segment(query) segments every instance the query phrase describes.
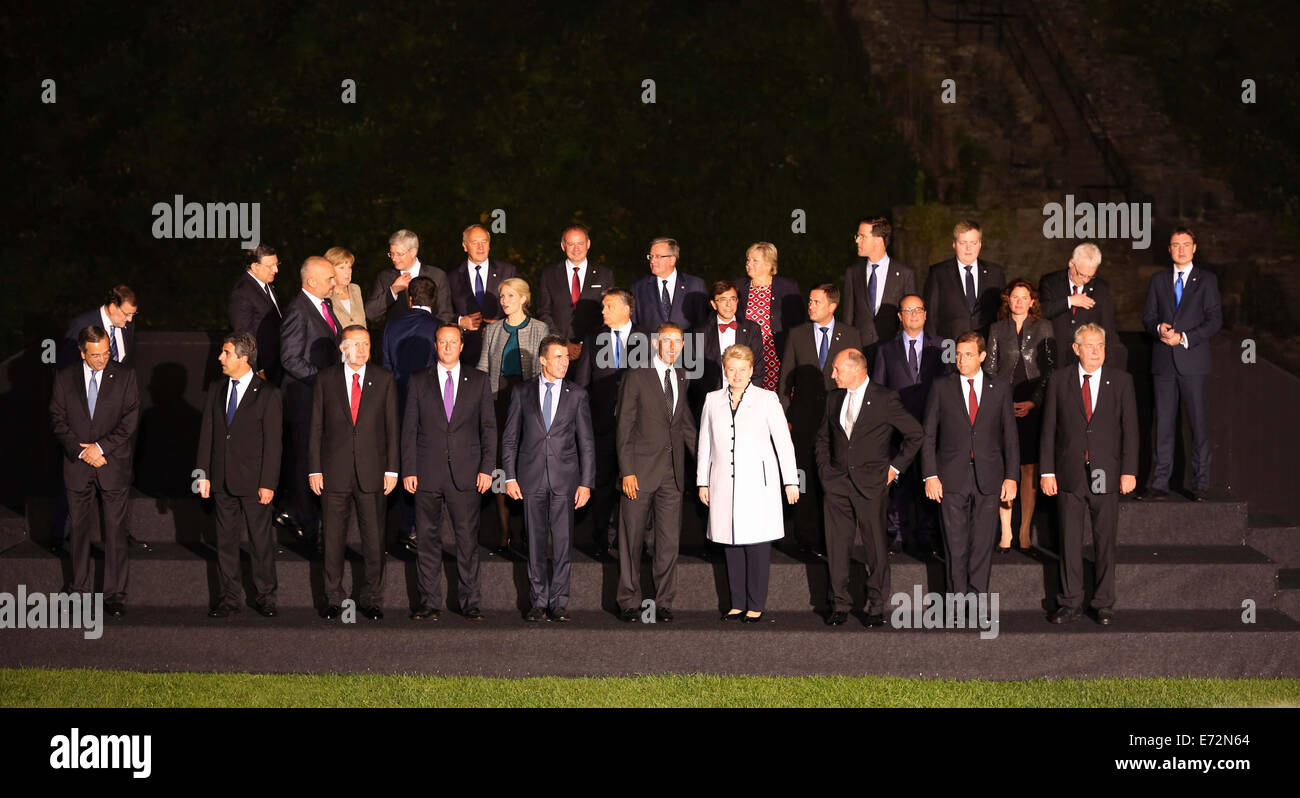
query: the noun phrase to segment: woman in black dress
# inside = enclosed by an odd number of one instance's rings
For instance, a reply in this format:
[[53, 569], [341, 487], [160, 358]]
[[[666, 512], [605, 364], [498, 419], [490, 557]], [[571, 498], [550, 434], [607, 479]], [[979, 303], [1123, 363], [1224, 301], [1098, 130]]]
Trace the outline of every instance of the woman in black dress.
[[[1002, 293], [1003, 301], [998, 320], [990, 327], [988, 353], [985, 367], [989, 374], [1009, 380], [1013, 383], [1013, 404], [1020, 446], [1021, 478], [1019, 492], [1021, 507], [1019, 534], [1019, 549], [1026, 551], [1031, 547], [1030, 532], [1036, 496], [1041, 416], [1046, 387], [1056, 363], [1056, 344], [1051, 323], [1042, 318], [1037, 289], [1026, 279], [1016, 279], [1009, 282]], [[1007, 501], [1000, 506], [1001, 536], [997, 551], [1005, 553], [1011, 549], [1012, 503]]]

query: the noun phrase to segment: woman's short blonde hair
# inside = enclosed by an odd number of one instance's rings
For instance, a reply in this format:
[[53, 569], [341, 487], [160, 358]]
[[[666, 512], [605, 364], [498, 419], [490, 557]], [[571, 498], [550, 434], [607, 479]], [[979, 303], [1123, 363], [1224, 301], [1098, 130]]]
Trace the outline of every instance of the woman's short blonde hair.
[[739, 344], [735, 344], [728, 347], [724, 352], [722, 356], [722, 362], [725, 368], [726, 361], [730, 359], [740, 360], [749, 364], [752, 368], [754, 364], [754, 353], [749, 347]]
[[355, 255], [345, 248], [336, 246], [329, 249], [324, 253], [323, 257], [332, 265], [337, 266], [346, 263], [351, 264], [355, 263]]
[[513, 277], [501, 281], [500, 287], [509, 287], [521, 296], [523, 306], [526, 310], [530, 302], [531, 296], [530, 286], [524, 279]]
[[746, 251], [746, 259], [752, 254], [757, 252], [762, 259], [771, 269], [773, 275], [777, 274], [778, 268], [778, 251], [774, 244], [767, 242], [758, 242], [751, 245]]

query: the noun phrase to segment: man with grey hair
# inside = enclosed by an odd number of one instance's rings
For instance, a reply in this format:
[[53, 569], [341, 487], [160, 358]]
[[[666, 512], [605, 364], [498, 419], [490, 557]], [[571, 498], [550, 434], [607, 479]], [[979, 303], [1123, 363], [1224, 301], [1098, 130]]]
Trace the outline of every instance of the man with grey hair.
[[663, 322], [671, 322], [686, 330], [694, 329], [707, 319], [710, 312], [708, 289], [701, 278], [680, 272], [677, 267], [680, 250], [676, 239], [661, 237], [652, 240], [647, 257], [652, 273], [632, 283], [631, 290], [635, 300], [632, 319], [633, 325], [639, 331], [651, 335]]
[[510, 263], [489, 257], [490, 245], [490, 233], [484, 225], [475, 223], [462, 232], [462, 247], [467, 257], [449, 270], [450, 298], [453, 316], [444, 316], [455, 321], [464, 333], [464, 347], [461, 358], [464, 362], [477, 364], [482, 350], [483, 335], [482, 324], [499, 322], [505, 316], [499, 301], [498, 293], [501, 282], [517, 276], [515, 267]]
[[1069, 343], [1073, 341], [1075, 331], [1085, 325], [1096, 322], [1105, 332], [1107, 337], [1107, 364], [1120, 369], [1125, 368], [1126, 352], [1119, 340], [1115, 324], [1115, 301], [1110, 287], [1106, 280], [1098, 275], [1103, 255], [1094, 243], [1086, 242], [1075, 246], [1067, 268], [1045, 274], [1039, 282], [1039, 300], [1042, 317], [1049, 320], [1053, 326], [1060, 366], [1068, 366], [1078, 361]]
[[419, 245], [418, 236], [410, 230], [402, 229], [390, 235], [388, 256], [393, 266], [381, 270], [365, 303], [365, 311], [368, 322], [372, 327], [379, 326], [409, 311], [410, 304], [405, 293], [410, 280], [422, 275], [430, 277], [436, 283], [436, 305], [433, 315], [443, 319], [451, 318], [451, 300], [446, 273], [442, 269], [422, 263], [418, 257]]

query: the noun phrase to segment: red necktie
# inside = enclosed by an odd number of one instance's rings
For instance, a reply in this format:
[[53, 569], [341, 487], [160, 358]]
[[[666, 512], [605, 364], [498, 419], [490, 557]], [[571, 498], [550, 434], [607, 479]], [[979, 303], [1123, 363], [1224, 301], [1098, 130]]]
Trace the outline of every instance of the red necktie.
[[[1082, 399], [1084, 407], [1086, 420], [1090, 423], [1093, 413], [1092, 398], [1090, 388], [1090, 374], [1083, 374]], [[1090, 463], [1089, 452], [1085, 448], [1085, 463]]]
[[727, 331], [729, 329], [734, 331], [738, 327], [737, 323], [733, 318], [733, 321], [725, 324], [719, 323], [719, 329], [720, 333]]
[[580, 296], [581, 288], [578, 275], [580, 268], [575, 266], [574, 268], [571, 286], [571, 299], [572, 305], [576, 307]]
[[[974, 426], [978, 411], [978, 403], [976, 393], [974, 387], [974, 378], [967, 379], [969, 386], [968, 403], [968, 410], [972, 426]], [[972, 447], [971, 454], [972, 461], [976, 458]]]
[[352, 376], [353, 380], [351, 392], [351, 398], [350, 403], [352, 420], [355, 426], [357, 421], [361, 392], [361, 387], [359, 381], [359, 373], [354, 372]]
[[326, 300], [322, 299], [321, 302], [321, 309], [325, 319], [333, 332], [337, 336], [338, 330], [331, 314]]
[[[1079, 287], [1072, 284], [1072, 295], [1077, 295], [1079, 292]], [[1077, 314], [1077, 306], [1071, 306], [1072, 315]]]

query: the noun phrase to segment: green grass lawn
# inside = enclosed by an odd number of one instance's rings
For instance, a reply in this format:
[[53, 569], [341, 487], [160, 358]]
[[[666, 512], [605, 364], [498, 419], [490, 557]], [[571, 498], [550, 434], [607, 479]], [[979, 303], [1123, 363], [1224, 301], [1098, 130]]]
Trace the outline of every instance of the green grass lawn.
[[1128, 679], [997, 681], [928, 680], [888, 677], [724, 677], [703, 675], [602, 678], [502, 678], [368, 675], [263, 675], [232, 673], [154, 673], [90, 670], [0, 669], [0, 707], [691, 707], [1239, 707], [1300, 706], [1300, 680]]

